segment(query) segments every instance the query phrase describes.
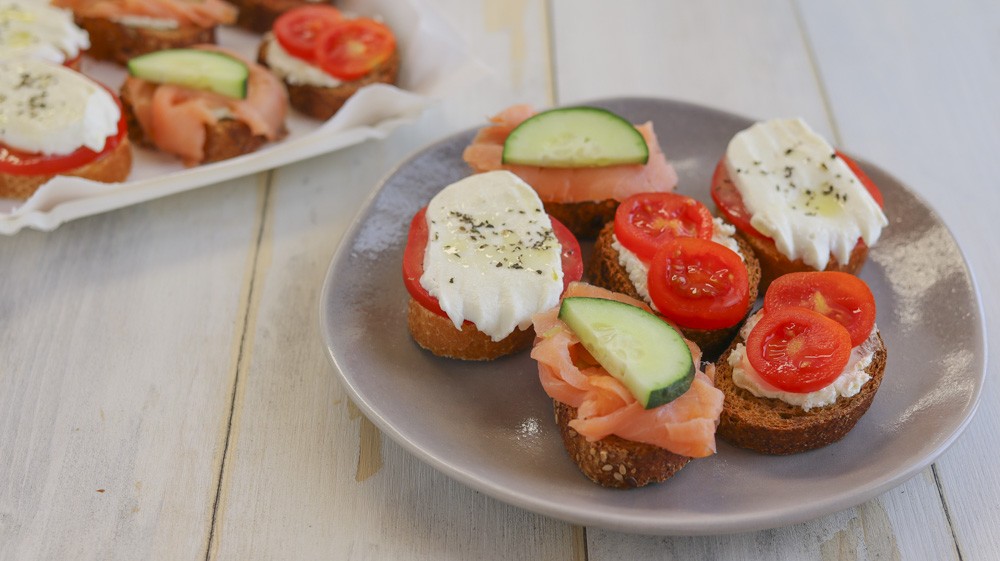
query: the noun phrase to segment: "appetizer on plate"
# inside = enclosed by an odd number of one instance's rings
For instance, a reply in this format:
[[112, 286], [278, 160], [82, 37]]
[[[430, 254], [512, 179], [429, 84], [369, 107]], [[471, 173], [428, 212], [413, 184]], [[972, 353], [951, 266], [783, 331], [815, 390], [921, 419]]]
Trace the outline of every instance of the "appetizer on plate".
[[327, 119], [334, 115], [354, 93], [365, 86], [378, 83], [395, 83], [399, 69], [400, 59], [393, 32], [382, 22], [369, 18], [347, 18], [338, 9], [324, 5], [310, 5], [286, 12], [275, 21], [273, 32], [266, 35], [260, 47], [258, 60], [284, 81], [289, 93], [291, 104], [297, 110], [316, 119]]
[[714, 365], [701, 369], [700, 350], [639, 300], [581, 283], [570, 284], [559, 306], [534, 316], [535, 331], [539, 336], [530, 355], [538, 362], [540, 382], [552, 400], [566, 451], [584, 475], [604, 487], [632, 488], [669, 479], [692, 458], [707, 457], [716, 452], [715, 433], [723, 403], [723, 393], [713, 386]]
[[72, 12], [51, 6], [45, 0], [0, 0], [0, 58], [25, 57], [38, 58], [61, 64], [76, 70], [80, 70], [81, 51], [88, 49], [90, 44], [87, 33], [74, 24]]
[[612, 220], [618, 203], [634, 193], [672, 191], [677, 183], [677, 175], [661, 150], [651, 123], [634, 126], [623, 118], [607, 110], [591, 107], [559, 108], [536, 114], [529, 105], [516, 105], [491, 118], [492, 124], [480, 130], [463, 155], [464, 161], [476, 172], [506, 169], [520, 176], [538, 192], [547, 212], [565, 224], [579, 237], [593, 238], [607, 222]]
[[785, 275], [774, 280], [765, 296], [763, 309], [749, 319], [731, 348], [717, 362], [716, 384], [726, 395], [719, 431], [720, 437], [738, 446], [768, 454], [792, 454], [825, 446], [844, 437], [868, 409], [883, 378], [887, 355], [886, 348], [875, 323], [875, 299], [865, 283], [857, 277], [841, 272], [804, 272]]
[[54, 5], [72, 10], [78, 24], [89, 32], [91, 45], [87, 54], [97, 59], [108, 60], [123, 64], [133, 57], [161, 50], [215, 42], [215, 32], [218, 25], [235, 23], [237, 12], [235, 7], [222, 0], [53, 0]]
[[237, 25], [258, 33], [263, 33], [271, 29], [276, 19], [284, 13], [298, 7], [331, 4], [331, 0], [230, 0], [239, 10], [237, 21]]
[[774, 279], [784, 274], [797, 271], [832, 270], [855, 273], [861, 268], [870, 246], [876, 243], [888, 221], [882, 210], [882, 197], [878, 189], [853, 161], [834, 149], [801, 119], [778, 119], [756, 124], [734, 136], [714, 173], [711, 190], [712, 197], [723, 216], [737, 228], [738, 235], [752, 246], [762, 265], [762, 291]]
[[568, 282], [581, 279], [582, 273], [581, 251], [576, 239], [557, 221], [546, 215], [536, 194], [527, 184], [509, 172], [500, 171], [471, 176], [446, 187], [415, 215], [411, 223], [403, 264], [404, 282], [411, 296], [408, 307], [408, 325], [411, 335], [419, 345], [437, 355], [468, 360], [490, 360], [527, 348], [535, 336], [530, 324], [532, 315], [555, 305]]
[[747, 244], [734, 237], [733, 227], [713, 218], [705, 205], [692, 198], [673, 193], [641, 193], [627, 198], [617, 209], [614, 221], [605, 226], [598, 235], [588, 273], [593, 284], [640, 299], [680, 328], [684, 336], [694, 341], [708, 358], [713, 360], [730, 344], [757, 297], [760, 268], [754, 253]]
[[19, 58], [0, 60], [0, 197], [24, 199], [29, 197], [43, 184], [56, 175], [71, 175], [102, 182], [119, 182], [125, 180], [131, 170], [132, 156], [122, 108], [118, 98], [103, 86], [62, 65], [38, 59]]
[[267, 142], [280, 139], [286, 135], [285, 121], [288, 105], [287, 94], [281, 82], [264, 68], [228, 50], [211, 45], [202, 45], [194, 48], [163, 50], [132, 59], [128, 65], [129, 75], [122, 86], [121, 95], [125, 109], [130, 137], [139, 144], [152, 147], [177, 156], [188, 166], [231, 158], [254, 151]]

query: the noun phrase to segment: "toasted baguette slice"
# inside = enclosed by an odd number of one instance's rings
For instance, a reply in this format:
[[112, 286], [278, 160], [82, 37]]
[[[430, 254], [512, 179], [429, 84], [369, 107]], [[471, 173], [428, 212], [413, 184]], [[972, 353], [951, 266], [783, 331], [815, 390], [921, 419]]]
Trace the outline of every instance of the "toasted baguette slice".
[[[326, 87], [291, 83], [286, 78], [282, 78], [288, 91], [291, 106], [301, 112], [315, 119], [325, 120], [331, 117], [362, 87], [377, 83], [393, 84], [397, 79], [400, 63], [399, 52], [395, 51], [388, 59], [377, 66], [364, 76], [356, 80], [344, 82], [335, 87]], [[258, 53], [258, 63], [267, 67], [267, 52], [273, 39], [261, 43]]]
[[[89, 163], [74, 169], [63, 172], [59, 175], [75, 176], [105, 183], [112, 183], [124, 181], [129, 175], [132, 164], [132, 152], [129, 140], [126, 136], [115, 149]], [[54, 177], [54, 175], [19, 175], [0, 173], [0, 198], [26, 199], [32, 196], [39, 187]]]
[[758, 397], [734, 384], [728, 357], [741, 339], [736, 340], [717, 362], [715, 384], [725, 395], [723, 411], [717, 433], [723, 439], [737, 446], [766, 454], [783, 455], [798, 453], [822, 447], [842, 439], [855, 425], [868, 409], [882, 381], [886, 364], [887, 352], [881, 336], [877, 334], [879, 345], [872, 361], [865, 371], [872, 377], [861, 389], [859, 393], [849, 398], [840, 398], [833, 404], [807, 411], [777, 399]]
[[267, 32], [272, 28], [276, 19], [286, 11], [303, 6], [322, 4], [329, 4], [333, 2], [312, 2], [305, 0], [228, 0], [233, 4], [237, 6], [239, 10], [236, 24], [244, 28], [259, 33]]
[[88, 55], [96, 59], [113, 61], [123, 65], [131, 58], [148, 53], [166, 49], [185, 47], [205, 43], [215, 43], [215, 27], [208, 28], [192, 25], [182, 25], [173, 29], [159, 29], [124, 25], [105, 18], [93, 17], [76, 17], [77, 24], [86, 30], [90, 36], [91, 46], [87, 51]]
[[534, 339], [534, 329], [530, 327], [524, 331], [516, 329], [504, 339], [494, 342], [490, 336], [476, 329], [473, 324], [466, 322], [461, 330], [456, 329], [451, 320], [427, 309], [411, 298], [408, 307], [408, 327], [413, 338], [420, 346], [436, 355], [455, 359], [484, 361], [491, 360], [528, 348]]
[[595, 238], [606, 224], [614, 220], [615, 214], [620, 202], [611, 198], [601, 201], [589, 201], [573, 203], [544, 202], [545, 211], [560, 221], [579, 238]]
[[[618, 251], [612, 246], [614, 222], [610, 222], [602, 229], [595, 242], [591, 260], [587, 270], [591, 284], [628, 295], [639, 300], [644, 300], [630, 279], [625, 267], [621, 265]], [[697, 344], [707, 360], [713, 360], [731, 343], [742, 323], [742, 321], [728, 328], [710, 330], [690, 328], [678, 326], [684, 336]], [[749, 285], [749, 305], [746, 312], [748, 315], [758, 295], [758, 285], [761, 275], [761, 268], [751, 248], [741, 238], [736, 237], [747, 269]]]
[[628, 440], [612, 435], [597, 441], [591, 442], [570, 427], [569, 422], [577, 416], [577, 409], [553, 399], [555, 420], [560, 429], [564, 445], [568, 453], [584, 475], [599, 485], [614, 488], [634, 488], [663, 481], [670, 478], [690, 461], [689, 457], [678, 455], [660, 447]]
[[[798, 272], [815, 271], [815, 268], [804, 263], [802, 259], [792, 260], [780, 253], [772, 240], [762, 238], [751, 234], [747, 234], [737, 229], [737, 237], [742, 243], [751, 247], [759, 260], [761, 272], [760, 291], [765, 293], [772, 280], [789, 273]], [[867, 258], [868, 248], [864, 243], [857, 244], [851, 253], [848, 263], [842, 264], [837, 261], [832, 254], [825, 271], [836, 271], [857, 274]]]

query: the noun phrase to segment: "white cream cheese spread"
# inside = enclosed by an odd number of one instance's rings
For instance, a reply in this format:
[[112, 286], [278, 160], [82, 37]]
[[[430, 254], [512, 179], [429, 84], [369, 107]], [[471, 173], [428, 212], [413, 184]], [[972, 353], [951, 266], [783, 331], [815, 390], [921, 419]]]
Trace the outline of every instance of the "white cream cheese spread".
[[869, 246], [875, 244], [888, 221], [881, 209], [846, 163], [823, 138], [818, 135], [802, 119], [777, 119], [756, 124], [736, 134], [729, 144], [725, 156], [727, 170], [751, 217], [751, 225], [774, 242], [779, 252], [792, 260], [801, 258], [805, 263], [819, 270], [825, 269], [832, 255], [840, 263], [847, 263], [859, 237]]
[[56, 63], [62, 63], [77, 56], [90, 46], [88, 34], [75, 25], [70, 11], [50, 6], [47, 1], [37, 0], [0, 0], [0, 58], [23, 57], [39, 58]]
[[274, 74], [293, 85], [306, 85], [331, 88], [341, 85], [341, 81], [325, 72], [320, 68], [288, 53], [274, 37], [270, 32], [264, 39], [268, 43], [265, 60], [267, 65]]
[[[612, 233], [611, 245], [618, 253], [619, 264], [624, 268], [636, 290], [643, 300], [651, 306], [654, 310], [659, 311], [653, 303], [648, 290], [648, 277], [649, 265], [641, 260], [637, 255], [621, 244], [617, 237]], [[735, 228], [719, 218], [713, 218], [713, 226], [712, 241], [730, 249], [740, 256], [741, 261], [745, 260], [735, 239]]]
[[532, 314], [557, 306], [563, 288], [560, 244], [553, 231], [551, 222], [534, 190], [520, 178], [507, 171], [496, 171], [474, 175], [447, 186], [430, 201], [427, 210], [428, 240], [420, 283], [438, 302], [458, 330], [467, 319], [480, 331], [499, 341], [517, 329], [530, 327]]
[[[859, 345], [852, 349], [848, 362], [841, 374], [829, 385], [816, 391], [805, 393], [786, 392], [774, 387], [760, 376], [747, 359], [744, 343], [738, 343], [727, 360], [732, 368], [732, 377], [735, 385], [748, 391], [758, 397], [774, 398], [806, 410], [833, 404], [840, 397], [848, 398], [856, 395], [871, 378], [865, 370], [871, 363], [879, 346], [877, 326], [874, 326], [868, 338]], [[750, 317], [740, 331], [740, 336], [744, 342], [753, 328], [761, 319], [763, 312], [759, 311]]]
[[180, 28], [180, 22], [174, 19], [135, 15], [124, 15], [113, 18], [115, 22], [128, 27], [142, 28], [156, 30], [171, 30]]
[[67, 155], [83, 145], [98, 153], [104, 148], [107, 138], [117, 133], [121, 112], [112, 95], [101, 86], [82, 75], [63, 66], [42, 60], [22, 59], [0, 60], [0, 142], [23, 151], [56, 155]]

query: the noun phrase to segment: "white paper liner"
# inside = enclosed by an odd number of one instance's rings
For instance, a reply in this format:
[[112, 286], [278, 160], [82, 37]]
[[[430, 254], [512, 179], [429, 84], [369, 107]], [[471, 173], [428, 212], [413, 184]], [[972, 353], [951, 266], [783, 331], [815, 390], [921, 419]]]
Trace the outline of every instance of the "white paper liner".
[[[330, 120], [323, 122], [305, 117], [292, 110], [287, 120], [288, 136], [281, 141], [266, 145], [258, 151], [228, 160], [186, 169], [174, 156], [133, 146], [133, 168], [127, 182], [114, 184], [105, 184], [79, 178], [58, 176], [44, 185], [28, 200], [0, 199], [0, 234], [12, 235], [26, 227], [49, 231], [70, 220], [111, 210], [272, 168], [360, 143], [368, 139], [385, 137], [401, 124], [413, 121], [434, 101], [465, 88], [486, 75], [485, 67], [471, 56], [459, 37], [442, 18], [421, 0], [343, 0], [337, 4], [344, 11], [356, 15], [381, 17], [396, 35], [402, 57], [398, 87], [378, 84], [361, 89]], [[218, 43], [255, 60], [261, 36], [234, 28], [219, 28]], [[117, 90], [126, 77], [124, 69], [116, 65], [85, 58], [83, 72]]]

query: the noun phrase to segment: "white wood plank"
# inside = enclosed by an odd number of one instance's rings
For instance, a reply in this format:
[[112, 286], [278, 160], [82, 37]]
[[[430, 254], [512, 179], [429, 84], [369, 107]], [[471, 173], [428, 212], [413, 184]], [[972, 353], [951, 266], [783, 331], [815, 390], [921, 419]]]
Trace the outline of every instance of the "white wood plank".
[[[601, 2], [556, 1], [553, 14], [558, 94], [561, 102], [613, 95], [645, 95], [684, 99], [758, 117], [799, 115], [833, 139], [838, 128], [831, 121], [794, 6], [786, 2], [768, 1], [732, 3], [636, 2], [632, 10], [608, 10]], [[635, 559], [661, 559], [668, 550], [675, 557], [734, 559], [909, 558], [906, 553], [934, 552], [939, 559], [953, 558], [955, 553], [945, 514], [929, 470], [902, 487], [862, 506], [805, 524], [776, 530], [735, 536], [692, 538], [648, 538], [588, 529], [589, 559], [615, 559], [625, 550]], [[628, 30], [611, 35], [607, 30]]]
[[[1000, 19], [1000, 6], [995, 2], [960, 1], [947, 3], [882, 0], [878, 2], [853, 1], [832, 6], [817, 2], [802, 2], [802, 14], [815, 46], [818, 63], [845, 146], [892, 171], [928, 200], [937, 209], [963, 247], [982, 293], [988, 332], [1000, 334], [1000, 300], [990, 288], [1000, 283], [1000, 270], [995, 259], [1000, 247], [995, 209], [1000, 208], [1000, 193], [996, 189], [995, 155], [1000, 151], [1000, 72], [994, 57], [1000, 48], [997, 24]], [[935, 464], [963, 559], [995, 559], [1000, 547], [1000, 514], [995, 507], [1000, 501], [1000, 474], [995, 468], [1000, 430], [1000, 390], [995, 383], [987, 383], [978, 412], [963, 437]], [[988, 366], [987, 381], [995, 382], [1000, 372], [995, 360]]]
[[252, 324], [244, 369], [240, 373], [236, 407], [210, 559], [519, 559], [584, 558], [582, 530], [492, 500], [438, 473], [385, 437], [353, 406], [335, 378], [317, 332], [318, 297], [329, 262], [351, 218], [377, 181], [406, 154], [450, 131], [483, 122], [485, 116], [519, 100], [547, 105], [547, 62], [528, 55], [544, 48], [543, 5], [539, 2], [467, 2], [441, 0], [435, 3], [471, 41], [479, 56], [496, 66], [498, 75], [489, 88], [460, 93], [384, 143], [371, 143], [278, 170], [270, 199], [252, 301]]
[[204, 558], [242, 329], [246, 287], [260, 219], [263, 192], [251, 177], [67, 224], [50, 234], [25, 230], [13, 238], [0, 238], [0, 356], [0, 559], [191, 559]]

